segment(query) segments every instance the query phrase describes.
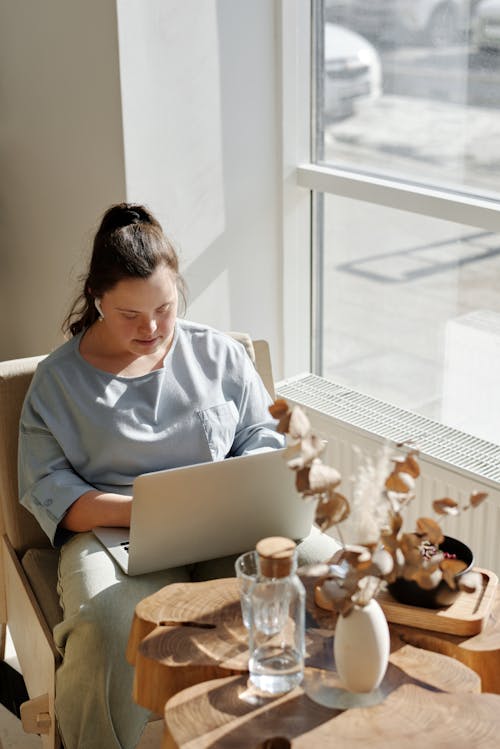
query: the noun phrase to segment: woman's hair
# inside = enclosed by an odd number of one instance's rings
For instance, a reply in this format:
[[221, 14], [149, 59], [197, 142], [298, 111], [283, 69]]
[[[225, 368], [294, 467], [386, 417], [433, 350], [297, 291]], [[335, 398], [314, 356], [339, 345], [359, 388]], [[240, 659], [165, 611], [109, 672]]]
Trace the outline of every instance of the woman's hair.
[[92, 325], [98, 319], [99, 314], [95, 306], [95, 300], [114, 287], [119, 281], [129, 278], [148, 278], [162, 264], [169, 268], [175, 276], [179, 292], [185, 304], [186, 298], [184, 281], [179, 273], [179, 263], [176, 251], [157, 220], [143, 205], [121, 203], [113, 206], [106, 211], [94, 239], [90, 266], [87, 274], [84, 278], [83, 291], [74, 302], [69, 313], [63, 323], [63, 332], [74, 336]]

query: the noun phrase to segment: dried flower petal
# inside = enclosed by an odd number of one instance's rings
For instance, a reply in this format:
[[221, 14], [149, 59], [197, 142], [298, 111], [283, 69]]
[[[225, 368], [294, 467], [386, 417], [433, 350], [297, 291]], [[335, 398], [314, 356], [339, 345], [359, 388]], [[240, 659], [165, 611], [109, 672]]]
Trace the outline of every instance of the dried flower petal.
[[480, 504], [488, 497], [488, 493], [482, 492], [473, 492], [470, 496], [470, 503], [471, 507], [475, 508], [476, 507]]
[[273, 418], [279, 420], [276, 429], [279, 433], [288, 434], [291, 416], [291, 412], [286, 401], [283, 399], [278, 399], [268, 408], [269, 412]]
[[316, 563], [308, 565], [301, 565], [297, 571], [301, 576], [306, 577], [325, 577], [329, 574], [330, 568], [328, 564], [324, 563]]
[[291, 413], [287, 412], [280, 418], [278, 423], [276, 427], [277, 432], [284, 434], [288, 434], [289, 430], [289, 426], [291, 417]]
[[391, 530], [394, 535], [397, 535], [401, 529], [402, 528], [403, 520], [402, 516], [398, 513], [397, 513], [392, 516], [391, 521]]
[[278, 420], [282, 418], [286, 414], [289, 412], [289, 407], [287, 401], [283, 399], [277, 398], [274, 402], [269, 408], [270, 413], [273, 418]]
[[393, 514], [399, 514], [405, 503], [407, 503], [408, 497], [408, 493], [403, 493], [390, 490], [386, 490], [386, 496]]
[[341, 494], [334, 491], [330, 491], [325, 499], [320, 500], [316, 508], [315, 520], [321, 530], [324, 531], [333, 526], [343, 521], [349, 516], [350, 508], [347, 499]]
[[309, 476], [310, 468], [311, 467], [307, 466], [303, 468], [296, 471], [296, 477], [295, 484], [297, 492], [303, 495], [308, 494], [309, 486]]
[[400, 541], [400, 547], [404, 556], [405, 562], [411, 565], [419, 566], [422, 562], [421, 545], [421, 539], [415, 534], [403, 534]]
[[466, 569], [467, 565], [464, 561], [459, 559], [445, 558], [440, 562], [440, 566], [443, 571], [450, 571], [454, 576], [462, 572]]
[[439, 564], [443, 574], [443, 578], [451, 589], [455, 590], [457, 585], [455, 577], [466, 568], [466, 564], [462, 560], [454, 559], [445, 559]]
[[352, 609], [354, 605], [351, 599], [351, 591], [342, 587], [336, 579], [326, 579], [317, 586], [317, 592], [314, 596], [321, 601], [321, 608], [334, 609], [343, 616], [347, 616]]
[[404, 494], [414, 489], [415, 484], [415, 480], [409, 473], [401, 472], [398, 470], [394, 470], [386, 480], [385, 485], [387, 489], [399, 493]]
[[311, 426], [308, 418], [302, 409], [298, 406], [294, 406], [291, 410], [290, 420], [287, 431], [292, 439], [303, 439], [311, 432]]
[[301, 490], [304, 495], [314, 495], [327, 492], [334, 488], [340, 483], [341, 479], [340, 473], [335, 468], [325, 465], [318, 460], [313, 462], [309, 468], [303, 470], [308, 470], [307, 477], [307, 484], [306, 488]]
[[358, 590], [352, 595], [351, 599], [357, 606], [366, 606], [369, 602], [377, 593], [380, 587], [380, 581], [377, 577], [371, 576], [366, 576], [359, 581], [358, 586]]
[[428, 569], [420, 568], [413, 578], [418, 585], [425, 590], [430, 590], [435, 588], [441, 582], [443, 575], [440, 567]]
[[386, 549], [377, 549], [372, 556], [372, 565], [376, 568], [373, 574], [384, 577], [386, 575], [390, 574], [393, 568], [394, 564], [392, 555]]
[[404, 555], [401, 549], [397, 548], [395, 551], [393, 558], [395, 562], [395, 563], [398, 567], [402, 567], [405, 563], [405, 560]]
[[333, 602], [338, 601], [345, 599], [348, 594], [348, 592], [341, 586], [337, 580], [333, 579], [327, 579], [322, 582], [320, 589], [323, 597], [329, 601]]
[[427, 537], [430, 542], [437, 545], [441, 544], [444, 538], [442, 531], [438, 523], [431, 518], [422, 517], [418, 519], [416, 523], [417, 531]]
[[418, 462], [412, 454], [408, 454], [407, 456], [403, 457], [399, 457], [394, 459], [395, 463], [396, 463], [394, 471], [398, 473], [404, 472], [410, 475], [411, 477], [416, 478], [420, 475], [420, 468]]
[[381, 536], [381, 540], [384, 549], [385, 549], [394, 557], [396, 552], [399, 548], [399, 542], [396, 536], [385, 531], [382, 531]]
[[434, 510], [437, 514], [444, 515], [459, 515], [459, 507], [457, 502], [450, 498], [446, 497], [441, 499], [433, 501], [432, 505]]
[[371, 553], [365, 546], [351, 544], [344, 547], [342, 551], [342, 556], [340, 562], [344, 561], [351, 565], [354, 570], [368, 569], [371, 563]]
[[458, 587], [462, 590], [469, 593], [473, 593], [480, 589], [482, 584], [482, 578], [480, 573], [474, 571], [470, 571], [459, 578]]
[[288, 462], [288, 466], [293, 470], [301, 469], [311, 464], [325, 449], [326, 443], [315, 435], [309, 434], [298, 442], [288, 446], [284, 456]]
[[405, 562], [401, 569], [401, 576], [406, 580], [415, 580], [416, 576], [420, 571], [421, 567], [417, 564], [413, 565]]

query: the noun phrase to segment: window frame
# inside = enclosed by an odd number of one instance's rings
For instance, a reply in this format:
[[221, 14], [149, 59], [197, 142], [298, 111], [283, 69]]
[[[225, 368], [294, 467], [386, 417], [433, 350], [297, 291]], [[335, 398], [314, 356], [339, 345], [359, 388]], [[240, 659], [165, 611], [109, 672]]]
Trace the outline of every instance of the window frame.
[[311, 191], [298, 185], [298, 164], [309, 164], [311, 156], [311, 112], [309, 104], [311, 92], [311, 0], [278, 0], [277, 8], [281, 22], [278, 69], [280, 74], [281, 106], [281, 173], [282, 195], [282, 235], [281, 239], [283, 271], [283, 368], [285, 377], [311, 370], [311, 304], [312, 275], [311, 270], [312, 228]]

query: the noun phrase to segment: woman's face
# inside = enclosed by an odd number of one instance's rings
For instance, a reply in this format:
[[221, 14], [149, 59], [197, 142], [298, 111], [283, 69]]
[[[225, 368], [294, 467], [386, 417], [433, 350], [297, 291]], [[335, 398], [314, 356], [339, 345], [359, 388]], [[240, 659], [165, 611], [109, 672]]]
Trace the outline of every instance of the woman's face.
[[110, 343], [117, 352], [130, 353], [139, 356], [152, 354], [169, 346], [173, 338], [178, 305], [178, 294], [175, 277], [171, 270], [164, 265], [159, 265], [151, 276], [145, 279], [139, 278], [122, 279], [109, 291], [104, 293], [101, 300], [101, 306], [104, 319], [102, 324], [110, 338]]

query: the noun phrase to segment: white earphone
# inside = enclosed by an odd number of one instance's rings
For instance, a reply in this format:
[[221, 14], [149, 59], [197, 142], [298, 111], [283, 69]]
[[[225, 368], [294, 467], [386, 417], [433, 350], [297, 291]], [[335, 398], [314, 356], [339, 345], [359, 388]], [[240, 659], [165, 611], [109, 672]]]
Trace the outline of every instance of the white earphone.
[[100, 299], [96, 298], [94, 298], [94, 303], [97, 310], [99, 314], [100, 318], [101, 321], [102, 319], [103, 321], [104, 317], [101, 306]]

